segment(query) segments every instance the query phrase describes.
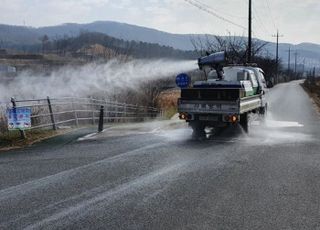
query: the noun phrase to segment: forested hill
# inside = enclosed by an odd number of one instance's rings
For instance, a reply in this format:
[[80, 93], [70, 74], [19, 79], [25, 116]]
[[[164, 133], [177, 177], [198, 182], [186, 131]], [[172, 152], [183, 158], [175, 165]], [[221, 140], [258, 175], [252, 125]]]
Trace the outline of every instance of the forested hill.
[[[94, 45], [100, 45], [112, 51], [116, 54], [129, 55], [138, 58], [162, 58], [185, 59], [194, 59], [198, 57], [196, 52], [190, 51], [184, 51], [175, 49], [171, 47], [155, 44], [138, 41], [127, 41], [120, 39], [114, 38], [101, 33], [89, 32], [85, 32], [76, 37], [67, 37], [60, 39], [54, 40], [50, 40], [46, 41], [44, 46], [45, 52], [52, 52], [62, 54], [67, 52], [72, 53], [78, 52], [82, 50], [86, 47]], [[42, 45], [38, 45], [37, 49], [42, 49]]]

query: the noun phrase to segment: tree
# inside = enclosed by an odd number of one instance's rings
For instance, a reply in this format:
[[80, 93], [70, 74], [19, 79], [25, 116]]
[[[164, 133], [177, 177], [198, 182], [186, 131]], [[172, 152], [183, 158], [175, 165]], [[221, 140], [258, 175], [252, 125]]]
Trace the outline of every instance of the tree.
[[49, 38], [45, 33], [45, 35], [39, 38], [39, 39], [42, 43], [42, 54], [46, 53], [45, 52], [45, 50], [49, 40]]
[[[234, 36], [228, 35], [230, 36], [214, 36], [213, 40], [206, 35], [204, 39], [199, 37], [191, 40], [195, 50], [199, 55], [203, 56], [203, 55], [221, 51], [226, 51], [228, 64], [246, 64], [248, 49], [247, 39], [244, 37]], [[276, 60], [270, 57], [267, 57], [260, 55], [264, 48], [268, 43], [254, 40], [252, 44], [252, 59], [254, 63], [258, 64], [259, 67], [263, 69], [266, 75], [266, 80], [271, 81], [275, 78], [277, 69]]]
[[[210, 39], [207, 34], [204, 39], [199, 37], [191, 40], [195, 51], [201, 56], [202, 56], [208, 53], [212, 53], [222, 51], [227, 51], [228, 60], [229, 64], [241, 64], [246, 63], [246, 58], [248, 51], [248, 46], [247, 41], [245, 37], [233, 36], [230, 33], [229, 36], [214, 36], [214, 40]], [[254, 41], [252, 45], [252, 49], [253, 61], [255, 56], [259, 56], [259, 54], [268, 43], [264, 42]]]

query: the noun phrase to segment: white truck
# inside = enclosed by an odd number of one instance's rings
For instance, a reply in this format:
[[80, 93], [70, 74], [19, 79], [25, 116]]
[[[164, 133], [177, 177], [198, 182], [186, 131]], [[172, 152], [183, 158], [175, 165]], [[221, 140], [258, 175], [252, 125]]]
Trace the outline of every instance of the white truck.
[[247, 133], [248, 131], [248, 115], [251, 113], [257, 113], [262, 115], [266, 114], [268, 104], [265, 96], [267, 88], [263, 70], [254, 65], [235, 65], [223, 67], [224, 58], [224, 53], [216, 53], [199, 59], [198, 63], [201, 70], [204, 70], [207, 77], [206, 81], [196, 81], [191, 87], [191, 83], [186, 74], [177, 76], [177, 83], [181, 88], [181, 96], [178, 100], [178, 106], [179, 118], [185, 120], [192, 127], [195, 136], [201, 136], [205, 135], [205, 128], [210, 127], [218, 129], [239, 123]]

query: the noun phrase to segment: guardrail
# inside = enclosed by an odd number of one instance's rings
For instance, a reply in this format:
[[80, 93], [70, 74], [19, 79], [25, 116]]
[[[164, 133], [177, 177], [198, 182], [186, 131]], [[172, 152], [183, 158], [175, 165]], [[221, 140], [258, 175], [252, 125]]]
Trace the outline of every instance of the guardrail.
[[76, 126], [87, 124], [98, 125], [98, 121], [101, 116], [100, 111], [103, 106], [103, 119], [104, 123], [131, 122], [139, 122], [144, 121], [147, 119], [153, 119], [159, 116], [160, 112], [157, 108], [151, 107], [147, 107], [136, 105], [116, 102], [108, 101], [103, 99], [89, 98], [75, 98], [71, 97], [59, 98], [50, 98], [48, 97], [40, 99], [20, 100], [11, 99], [11, 105], [8, 102], [4, 107], [4, 104], [0, 105], [0, 122], [2, 127], [6, 126], [5, 112], [6, 108], [12, 106], [17, 108], [26, 107], [31, 108], [32, 112], [31, 118], [32, 128], [30, 129], [52, 128], [54, 131], [63, 126]]

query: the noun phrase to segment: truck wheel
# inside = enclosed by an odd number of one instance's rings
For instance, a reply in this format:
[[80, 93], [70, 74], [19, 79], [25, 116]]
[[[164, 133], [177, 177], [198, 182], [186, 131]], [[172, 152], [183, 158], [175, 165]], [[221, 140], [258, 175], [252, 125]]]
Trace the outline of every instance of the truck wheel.
[[248, 113], [243, 113], [245, 114], [241, 114], [240, 117], [240, 124], [244, 131], [247, 133], [249, 132], [248, 121]]
[[199, 137], [204, 137], [206, 136], [205, 129], [205, 125], [199, 122], [193, 122], [195, 123], [191, 123], [190, 126], [192, 127], [193, 131], [193, 132], [192, 136], [196, 138]]
[[221, 127], [214, 127], [214, 135], [220, 135], [223, 131], [225, 128]]
[[265, 117], [267, 114], [268, 108], [267, 104], [263, 107], [261, 107], [259, 112], [261, 116]]

